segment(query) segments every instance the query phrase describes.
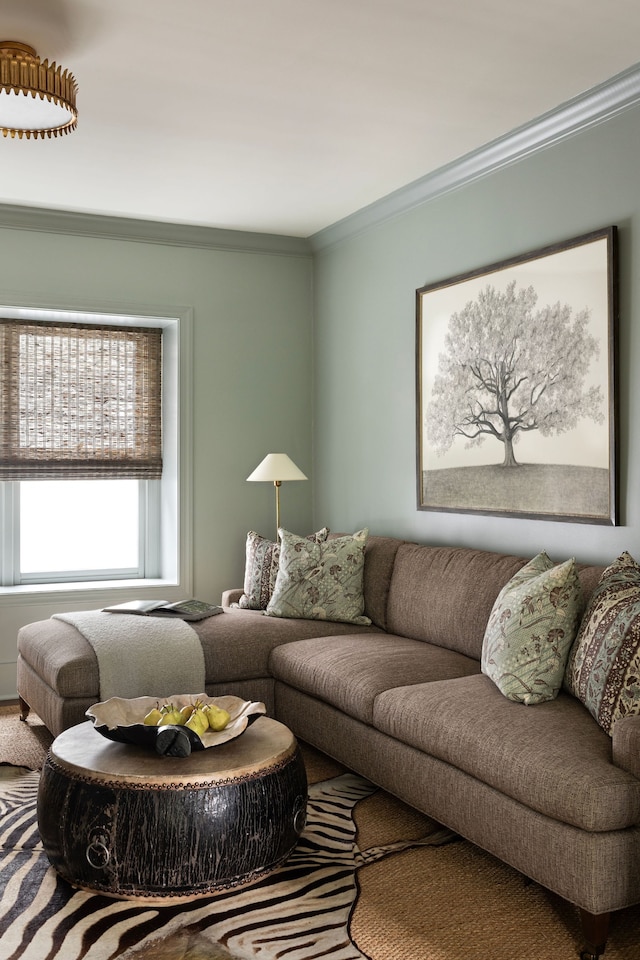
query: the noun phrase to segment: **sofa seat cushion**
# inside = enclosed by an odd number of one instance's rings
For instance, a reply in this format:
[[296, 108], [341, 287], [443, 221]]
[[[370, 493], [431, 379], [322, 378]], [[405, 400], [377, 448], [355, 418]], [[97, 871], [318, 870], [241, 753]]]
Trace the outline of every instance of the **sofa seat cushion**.
[[314, 640], [303, 640], [273, 649], [269, 661], [269, 670], [275, 678], [297, 689], [335, 706], [349, 715], [368, 724], [372, 723], [374, 702], [377, 695], [390, 688], [409, 684], [469, 675], [480, 670], [480, 663], [460, 654], [422, 642], [387, 634], [354, 635], [328, 637], [321, 642]]
[[640, 823], [640, 780], [613, 764], [611, 740], [576, 699], [562, 692], [557, 699], [530, 707], [507, 700], [487, 676], [479, 675], [388, 690], [376, 698], [373, 722], [378, 729], [463, 771], [530, 808], [559, 821], [593, 832], [623, 829]]
[[379, 629], [371, 625], [359, 627], [352, 624], [313, 620], [305, 620], [270, 617], [261, 612], [232, 609], [223, 614], [193, 624], [201, 640], [205, 658], [205, 673], [208, 683], [249, 679], [269, 676], [268, 662], [271, 652], [281, 644], [287, 645], [308, 638], [321, 638], [329, 635], [382, 633]]

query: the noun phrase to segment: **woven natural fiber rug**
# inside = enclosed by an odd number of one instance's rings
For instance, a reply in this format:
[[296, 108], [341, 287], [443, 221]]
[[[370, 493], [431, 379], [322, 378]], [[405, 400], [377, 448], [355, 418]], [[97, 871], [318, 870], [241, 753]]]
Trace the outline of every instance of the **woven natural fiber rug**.
[[41, 769], [49, 746], [53, 739], [50, 733], [40, 718], [32, 714], [27, 723], [20, 721], [18, 707], [13, 705], [0, 706], [0, 763], [26, 767], [33, 770]]
[[[308, 956], [347, 960], [364, 956], [376, 960], [515, 960], [529, 956], [549, 960], [573, 960], [582, 944], [578, 913], [571, 906], [469, 843], [461, 840], [440, 846], [417, 846], [377, 859], [375, 854], [356, 869], [356, 898], [348, 927], [352, 953], [283, 952], [283, 960], [302, 960]], [[358, 801], [353, 809], [357, 850], [364, 851], [424, 837], [435, 829], [433, 822], [380, 790]], [[16, 707], [0, 707], [0, 761], [39, 769], [51, 738], [36, 717], [30, 715], [28, 724], [19, 723]], [[142, 946], [135, 952], [114, 954], [109, 960], [229, 960], [230, 955], [221, 944], [216, 946], [198, 930], [188, 926], [175, 930], [171, 939]], [[604, 960], [640, 960], [640, 907], [614, 914]], [[337, 778], [346, 770], [312, 748], [302, 745], [310, 783]], [[244, 960], [273, 960], [264, 943], [257, 952], [235, 953]], [[106, 898], [92, 897], [106, 908], [102, 924], [109, 927], [109, 907], [114, 904]], [[284, 917], [290, 916], [295, 907], [283, 900], [277, 908]], [[0, 960], [21, 960], [20, 954], [7, 954], [0, 939]], [[120, 922], [134, 926], [139, 907]], [[55, 960], [73, 960], [73, 953]], [[5, 885], [0, 872], [0, 889]], [[95, 960], [88, 952], [85, 960]]]

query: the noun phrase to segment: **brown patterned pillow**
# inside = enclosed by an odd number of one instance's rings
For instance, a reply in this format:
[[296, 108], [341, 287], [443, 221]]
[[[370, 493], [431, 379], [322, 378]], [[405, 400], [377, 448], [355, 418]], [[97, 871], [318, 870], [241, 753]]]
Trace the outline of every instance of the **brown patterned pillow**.
[[[243, 594], [240, 598], [239, 605], [243, 609], [266, 610], [274, 589], [279, 566], [280, 548], [280, 543], [270, 541], [253, 531], [249, 531], [246, 540], [246, 556]], [[325, 527], [308, 537], [309, 541], [318, 543], [326, 541], [329, 534], [329, 528]]]
[[615, 721], [623, 716], [640, 714], [640, 566], [628, 552], [624, 552], [604, 572], [590, 600], [568, 661], [564, 684], [565, 688], [584, 704], [602, 728], [611, 735]]

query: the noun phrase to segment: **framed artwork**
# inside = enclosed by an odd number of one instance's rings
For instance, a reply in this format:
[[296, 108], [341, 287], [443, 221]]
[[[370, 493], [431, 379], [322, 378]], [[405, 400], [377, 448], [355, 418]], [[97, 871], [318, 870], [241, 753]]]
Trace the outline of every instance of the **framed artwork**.
[[420, 510], [446, 511], [612, 525], [618, 523], [616, 375], [617, 309], [617, 227], [612, 226], [416, 290], [417, 503]]

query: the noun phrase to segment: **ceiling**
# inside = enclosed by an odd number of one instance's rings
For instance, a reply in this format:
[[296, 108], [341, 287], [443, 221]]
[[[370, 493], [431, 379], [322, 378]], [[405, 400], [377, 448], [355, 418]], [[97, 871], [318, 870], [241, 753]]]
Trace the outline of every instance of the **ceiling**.
[[327, 0], [0, 0], [0, 38], [29, 42], [43, 59], [54, 60], [74, 74], [78, 83], [79, 126], [73, 134], [52, 140], [0, 139], [0, 203], [306, 237], [525, 124], [636, 64], [640, 59], [640, 4], [635, 0]]

